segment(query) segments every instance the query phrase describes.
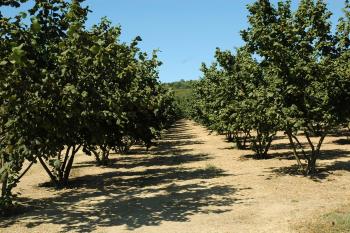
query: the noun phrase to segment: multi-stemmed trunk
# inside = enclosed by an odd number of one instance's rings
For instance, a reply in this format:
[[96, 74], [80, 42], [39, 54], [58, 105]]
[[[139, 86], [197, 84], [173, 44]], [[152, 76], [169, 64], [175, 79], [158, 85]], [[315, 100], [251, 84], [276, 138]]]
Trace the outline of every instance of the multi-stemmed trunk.
[[257, 130], [257, 134], [252, 140], [252, 149], [255, 151], [257, 160], [258, 159], [267, 159], [268, 157], [268, 152], [271, 146], [272, 141], [274, 136], [276, 135], [276, 132], [263, 132], [259, 130]]
[[235, 137], [237, 138], [236, 143], [238, 149], [246, 149], [247, 145], [246, 146], [248, 139], [249, 138], [251, 137], [250, 132], [251, 131], [244, 131], [242, 132], [243, 136], [244, 137], [237, 136], [239, 137]]
[[[45, 161], [40, 157], [38, 159], [41, 164], [49, 176], [51, 180], [55, 185], [57, 187], [66, 187], [68, 184], [69, 177], [73, 164], [76, 153], [78, 152], [81, 146], [77, 146], [73, 145], [74, 146], [68, 146], [68, 148], [67, 148], [62, 162], [61, 162], [57, 165], [54, 166], [53, 172], [51, 171]], [[62, 157], [61, 151], [58, 155], [58, 160], [61, 161], [61, 155]]]
[[105, 166], [109, 164], [110, 163], [109, 156], [110, 151], [109, 150], [107, 147], [108, 146], [99, 146], [100, 150], [94, 150], [90, 151], [94, 154], [96, 161], [96, 162], [98, 166]]
[[[312, 150], [310, 152], [306, 152], [303, 145], [300, 142], [296, 135], [293, 134], [291, 130], [286, 131], [291, 147], [292, 145], [293, 153], [298, 163], [299, 167], [304, 173], [306, 175], [314, 175], [316, 172], [316, 164], [317, 160], [320, 156], [320, 152], [322, 144], [327, 134], [327, 132], [323, 132], [320, 136], [320, 137], [316, 146], [314, 144], [311, 139], [309, 132], [305, 131], [304, 132], [306, 138], [309, 146]], [[300, 150], [301, 154], [306, 162], [306, 167], [302, 164], [300, 156], [298, 152], [298, 147]]]
[[[127, 154], [132, 146], [136, 143], [136, 141], [130, 137], [128, 136], [126, 136], [122, 138], [116, 147], [119, 153], [122, 154]], [[145, 146], [148, 147], [148, 145]]]
[[228, 131], [226, 134], [226, 138], [228, 142], [232, 142], [233, 140], [233, 136], [232, 132]]
[[249, 138], [251, 137], [249, 129], [244, 131], [240, 131], [232, 132], [228, 131], [226, 134], [226, 139], [227, 137], [228, 142], [235, 142], [237, 149], [246, 149], [246, 144]]

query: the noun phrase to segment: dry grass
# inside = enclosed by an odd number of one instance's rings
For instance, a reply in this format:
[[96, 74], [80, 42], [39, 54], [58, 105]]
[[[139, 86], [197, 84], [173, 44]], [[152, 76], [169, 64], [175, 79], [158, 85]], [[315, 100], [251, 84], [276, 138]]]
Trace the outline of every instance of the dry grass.
[[315, 233], [349, 233], [350, 231], [350, 206], [346, 206], [333, 211], [326, 214], [323, 214], [315, 219], [315, 220], [308, 222], [306, 222], [304, 226], [300, 226], [298, 227], [300, 232]]

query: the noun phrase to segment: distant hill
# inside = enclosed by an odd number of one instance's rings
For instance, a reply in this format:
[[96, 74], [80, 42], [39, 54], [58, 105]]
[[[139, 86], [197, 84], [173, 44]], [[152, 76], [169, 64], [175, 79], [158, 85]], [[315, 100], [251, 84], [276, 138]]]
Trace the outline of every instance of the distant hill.
[[191, 114], [190, 113], [191, 109], [192, 95], [195, 83], [199, 82], [196, 80], [192, 80], [184, 81], [186, 80], [182, 80], [178, 81], [169, 83], [164, 83], [165, 86], [173, 90], [174, 92], [175, 98], [183, 116], [184, 117], [189, 118]]
[[183, 98], [191, 96], [193, 91], [194, 85], [194, 84], [198, 82], [197, 80], [192, 80], [184, 81], [186, 80], [182, 80], [178, 81], [169, 83], [164, 83], [165, 86], [171, 88], [175, 93], [175, 97], [178, 98]]
[[192, 89], [193, 85], [197, 82], [199, 81], [195, 80], [191, 80], [185, 81], [186, 80], [181, 80], [179, 81], [172, 82], [168, 83], [165, 83], [165, 85], [170, 87], [174, 89], [174, 90], [177, 89]]

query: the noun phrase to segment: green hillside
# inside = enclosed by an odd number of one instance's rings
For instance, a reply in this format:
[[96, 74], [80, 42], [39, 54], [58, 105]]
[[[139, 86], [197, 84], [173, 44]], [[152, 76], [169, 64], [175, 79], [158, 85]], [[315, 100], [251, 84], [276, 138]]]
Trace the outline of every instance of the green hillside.
[[194, 91], [194, 85], [199, 81], [195, 80], [190, 80], [188, 81], [182, 80], [179, 81], [168, 83], [163, 84], [174, 91], [175, 99], [181, 111], [181, 115], [186, 118], [190, 118], [191, 112], [191, 108], [193, 89]]

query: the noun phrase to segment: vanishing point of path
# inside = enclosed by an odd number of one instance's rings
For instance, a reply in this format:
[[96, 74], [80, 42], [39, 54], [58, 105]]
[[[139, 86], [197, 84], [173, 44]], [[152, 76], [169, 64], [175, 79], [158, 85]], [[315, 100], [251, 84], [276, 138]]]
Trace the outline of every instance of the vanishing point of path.
[[314, 180], [289, 173], [295, 162], [290, 156], [288, 145], [282, 134], [275, 142], [271, 152], [273, 159], [258, 161], [251, 158], [252, 152], [233, 149], [231, 143], [225, 142], [224, 137], [209, 133], [206, 129], [191, 121], [180, 121], [148, 152], [141, 148], [135, 148], [126, 156], [112, 155], [113, 165], [103, 168], [95, 166], [92, 157], [80, 154], [75, 162], [70, 189], [55, 190], [45, 185], [48, 180], [42, 169], [37, 164], [22, 181], [16, 191], [21, 191], [21, 202], [27, 205], [21, 215], [8, 219], [0, 219], [0, 232], [102, 232], [187, 233], [284, 232], [298, 232], [297, 227], [312, 220], [313, 217], [350, 203], [350, 156], [350, 145], [335, 144], [339, 138], [328, 138], [323, 149], [325, 153], [320, 165], [327, 171]]

